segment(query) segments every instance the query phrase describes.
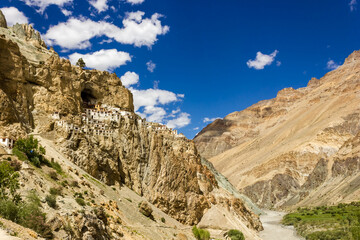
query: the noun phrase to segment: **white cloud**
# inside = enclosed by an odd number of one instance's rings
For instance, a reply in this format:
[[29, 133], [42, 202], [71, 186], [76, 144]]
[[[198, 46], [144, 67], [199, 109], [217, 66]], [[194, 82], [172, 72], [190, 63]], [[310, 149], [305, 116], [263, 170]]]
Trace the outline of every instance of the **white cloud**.
[[169, 113], [165, 110], [165, 106], [176, 102], [181, 101], [184, 96], [183, 94], [177, 94], [170, 91], [159, 89], [151, 89], [141, 90], [135, 89], [130, 87], [129, 89], [133, 94], [135, 111], [141, 116], [152, 122], [166, 123], [168, 127], [173, 128], [180, 128], [185, 126], [190, 123], [190, 114], [182, 112], [179, 108], [173, 110]]
[[137, 89], [130, 88], [133, 94], [134, 98], [134, 103], [135, 111], [139, 110], [139, 108], [149, 106], [161, 105], [165, 105], [174, 102], [181, 100], [181, 97], [178, 97], [178, 95], [172, 92], [166, 90], [156, 89], [137, 90]]
[[74, 1], [72, 0], [21, 0], [27, 4], [28, 6], [37, 7], [39, 12], [43, 13], [46, 8], [50, 5], [59, 5], [57, 6], [62, 7], [66, 4], [72, 3]]
[[110, 71], [122, 65], [124, 65], [129, 61], [131, 61], [131, 57], [130, 57], [129, 53], [115, 50], [117, 49], [113, 49], [105, 50], [103, 49], [96, 52], [86, 54], [74, 53], [69, 56], [70, 61], [75, 65], [79, 58], [83, 58], [84, 62], [85, 62], [87, 67], [92, 68], [94, 68], [98, 70], [105, 70]]
[[135, 84], [139, 82], [139, 75], [134, 72], [131, 72], [129, 71], [125, 73], [121, 78], [122, 84], [126, 87], [128, 87]]
[[70, 11], [66, 9], [62, 8], [61, 11], [65, 16], [69, 16], [72, 15], [72, 11]]
[[211, 122], [215, 121], [216, 119], [220, 119], [220, 117], [211, 118], [205, 117], [203, 120], [204, 123]]
[[3, 7], [5, 8], [1, 8], [1, 10], [3, 13], [6, 19], [7, 23], [8, 26], [12, 26], [17, 23], [27, 23], [29, 22], [27, 17], [25, 16], [23, 12], [20, 12], [17, 8], [13, 7]]
[[337, 69], [340, 65], [336, 63], [332, 60], [329, 60], [327, 63], [327, 69], [332, 70], [333, 70]]
[[269, 55], [264, 54], [260, 52], [257, 52], [256, 59], [254, 60], [248, 60], [247, 63], [248, 67], [251, 68], [258, 70], [264, 69], [265, 66], [270, 65], [271, 65], [275, 58], [278, 53], [278, 50], [275, 50], [274, 52]]
[[90, 0], [89, 3], [90, 4], [95, 8], [96, 8], [99, 13], [107, 10], [108, 8], [107, 0]]
[[190, 114], [183, 112], [181, 113], [180, 113], [178, 117], [174, 119], [167, 121], [166, 125], [170, 128], [181, 128], [188, 125], [191, 121], [190, 116]]
[[144, 46], [151, 47], [158, 40], [156, 36], [166, 34], [169, 30], [169, 26], [162, 26], [160, 19], [161, 15], [156, 13], [150, 18], [143, 18], [144, 12], [139, 11], [137, 12], [128, 13], [122, 22], [124, 26], [121, 28], [111, 23], [104, 21], [96, 22], [83, 17], [79, 18], [71, 18], [66, 22], [59, 23], [58, 25], [50, 27], [46, 34], [43, 36], [48, 45], [58, 45], [67, 49], [83, 49], [91, 46], [90, 39], [96, 37], [105, 36], [118, 42], [124, 44], [132, 44], [138, 47]]
[[281, 66], [281, 61], [276, 61], [276, 66]]
[[357, 0], [351, 0], [349, 4], [350, 8], [351, 11], [355, 11], [356, 10]]
[[195, 127], [195, 128], [192, 129], [194, 130], [199, 130], [199, 127]]
[[148, 71], [153, 72], [154, 72], [155, 68], [156, 68], [156, 64], [154, 63], [150, 60], [150, 61], [146, 63], [147, 69]]
[[162, 122], [166, 115], [166, 112], [164, 108], [160, 107], [151, 106], [147, 106], [144, 108], [143, 115], [144, 113], [147, 117], [147, 121], [154, 122]]
[[101, 41], [100, 40], [99, 44], [110, 43], [114, 41], [111, 39], [105, 39]]
[[144, 2], [146, 0], [126, 0], [127, 2], [133, 5], [138, 4], [140, 4]]

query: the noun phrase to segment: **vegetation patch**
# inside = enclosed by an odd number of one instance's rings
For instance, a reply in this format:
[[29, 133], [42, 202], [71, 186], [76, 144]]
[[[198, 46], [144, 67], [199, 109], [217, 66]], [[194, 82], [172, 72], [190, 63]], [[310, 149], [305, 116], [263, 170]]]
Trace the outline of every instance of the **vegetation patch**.
[[326, 206], [310, 208], [298, 208], [296, 212], [285, 215], [282, 222], [285, 225], [293, 225], [299, 234], [309, 240], [333, 240], [337, 239], [346, 240], [355, 240], [360, 239], [360, 202], [354, 202], [349, 204], [340, 204], [336, 206]]
[[210, 239], [210, 235], [209, 231], [208, 231], [204, 229], [197, 228], [195, 225], [192, 229], [193, 234], [196, 239], [199, 240], [208, 240]]
[[45, 199], [48, 205], [52, 208], [56, 209], [57, 207], [56, 200], [56, 196], [54, 195], [47, 195]]
[[75, 199], [77, 203], [81, 206], [85, 206], [86, 204], [85, 200], [81, 198], [77, 198]]
[[227, 234], [228, 237], [232, 240], [245, 240], [245, 238], [242, 232], [238, 230], [232, 229], [233, 230], [229, 230]]

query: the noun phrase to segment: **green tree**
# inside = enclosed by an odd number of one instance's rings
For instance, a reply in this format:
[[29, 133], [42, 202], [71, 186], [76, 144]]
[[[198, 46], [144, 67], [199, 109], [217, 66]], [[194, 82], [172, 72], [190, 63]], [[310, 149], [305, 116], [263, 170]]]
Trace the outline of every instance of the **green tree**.
[[0, 162], [0, 199], [3, 200], [8, 200], [10, 194], [12, 197], [12, 202], [16, 202], [20, 201], [20, 196], [17, 192], [17, 189], [19, 189], [19, 184], [18, 180], [19, 176], [19, 173], [14, 170], [8, 162], [4, 161]]
[[79, 58], [76, 64], [78, 66], [83, 69], [84, 67], [85, 69], [86, 65], [83, 59], [81, 58]]
[[42, 164], [50, 165], [50, 163], [46, 160], [44, 156], [46, 152], [44, 148], [39, 144], [37, 139], [35, 139], [31, 134], [29, 137], [24, 139], [20, 139], [15, 142], [13, 152], [18, 158], [22, 160], [26, 160], [27, 159], [37, 167], [38, 167]]

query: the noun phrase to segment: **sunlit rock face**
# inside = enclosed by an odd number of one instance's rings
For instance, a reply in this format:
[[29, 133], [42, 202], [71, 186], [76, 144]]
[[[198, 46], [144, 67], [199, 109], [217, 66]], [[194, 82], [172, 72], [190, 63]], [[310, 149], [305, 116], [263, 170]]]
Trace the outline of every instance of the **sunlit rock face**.
[[[321, 79], [312, 78], [307, 87], [298, 89], [288, 88], [279, 91], [276, 98], [259, 102], [242, 111], [231, 113], [223, 119], [219, 119], [210, 124], [197, 135], [194, 140], [201, 155], [208, 158], [220, 172], [226, 176], [232, 184], [249, 196], [253, 201], [264, 207], [284, 207], [311, 204], [324, 204], [358, 199], [358, 194], [353, 187], [354, 183], [347, 183], [344, 178], [351, 175], [349, 171], [345, 171], [352, 160], [356, 156], [357, 148], [347, 147], [345, 152], [344, 147], [359, 134], [360, 126], [360, 51], [355, 51], [345, 60], [344, 64], [337, 69], [328, 73]], [[336, 191], [328, 191], [332, 188], [342, 190]], [[339, 174], [343, 177], [339, 181]], [[319, 188], [326, 189], [322, 192]]]
[[[69, 60], [60, 58], [56, 52], [47, 49], [39, 34], [30, 25], [16, 25], [10, 29], [0, 28], [0, 136], [10, 135], [15, 139], [33, 132], [53, 141], [59, 150], [67, 156], [70, 160], [93, 176], [109, 185], [125, 185], [145, 198], [155, 206], [182, 223], [192, 225], [198, 223], [213, 205], [228, 211], [227, 215], [236, 221], [229, 227], [243, 230], [247, 236], [255, 236], [257, 231], [263, 229], [259, 219], [242, 200], [236, 198], [227, 191], [219, 187], [214, 175], [201, 162], [201, 158], [193, 142], [162, 125], [147, 122], [134, 113], [133, 98], [131, 92], [123, 86], [121, 80], [114, 74], [102, 71], [81, 69], [80, 67], [72, 66]], [[225, 230], [227, 226], [217, 226]], [[202, 222], [207, 225], [207, 219]]]

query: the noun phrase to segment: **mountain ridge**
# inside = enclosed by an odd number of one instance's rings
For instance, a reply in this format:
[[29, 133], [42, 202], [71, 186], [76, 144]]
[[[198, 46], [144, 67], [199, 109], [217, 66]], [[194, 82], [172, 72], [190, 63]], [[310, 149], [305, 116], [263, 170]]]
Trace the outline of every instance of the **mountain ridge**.
[[[326, 74], [320, 79], [312, 78], [309, 82], [307, 87], [297, 89], [287, 88], [279, 91], [276, 98], [259, 102], [242, 111], [229, 114], [223, 119], [219, 119], [210, 124], [199, 133], [194, 139], [201, 155], [208, 158], [220, 172], [224, 174], [235, 187], [247, 195], [255, 202], [266, 208], [294, 205], [325, 183], [323, 180], [318, 186], [304, 185], [309, 177], [318, 175], [312, 172], [317, 168], [325, 168], [324, 164], [320, 164], [320, 159], [329, 159], [337, 153], [345, 143], [356, 136], [360, 128], [359, 121], [360, 103], [359, 84], [360, 51], [354, 51], [339, 68]], [[331, 179], [331, 170], [324, 175]], [[288, 203], [291, 198], [292, 204]], [[351, 148], [350, 152], [356, 150]], [[326, 165], [330, 170], [331, 166]], [[296, 195], [298, 199], [294, 201]]]

